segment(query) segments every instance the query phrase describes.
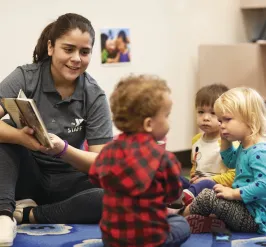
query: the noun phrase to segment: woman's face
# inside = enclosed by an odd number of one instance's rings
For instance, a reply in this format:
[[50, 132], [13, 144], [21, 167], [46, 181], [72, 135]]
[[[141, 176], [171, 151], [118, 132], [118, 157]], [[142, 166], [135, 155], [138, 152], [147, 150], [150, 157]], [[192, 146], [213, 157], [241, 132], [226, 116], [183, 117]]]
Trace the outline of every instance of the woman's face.
[[92, 47], [92, 40], [90, 34], [87, 32], [83, 32], [77, 28], [70, 31], [56, 40], [54, 46], [52, 46], [50, 41], [48, 41], [48, 55], [52, 57], [51, 73], [55, 82], [72, 82], [87, 69], [91, 59]]

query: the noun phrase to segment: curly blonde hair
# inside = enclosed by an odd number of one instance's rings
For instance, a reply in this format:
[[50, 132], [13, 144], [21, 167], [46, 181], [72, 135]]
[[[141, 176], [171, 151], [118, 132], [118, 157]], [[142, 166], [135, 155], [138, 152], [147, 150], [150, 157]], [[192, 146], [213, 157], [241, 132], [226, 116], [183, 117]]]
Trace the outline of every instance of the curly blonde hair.
[[170, 90], [165, 80], [153, 75], [131, 75], [121, 79], [116, 86], [110, 98], [110, 105], [112, 113], [113, 121], [116, 127], [120, 130], [127, 133], [132, 133], [140, 131], [143, 125], [144, 120], [148, 117], [153, 117], [157, 114], [161, 107], [162, 102], [164, 98], [164, 93], [170, 93]]
[[214, 105], [214, 111], [218, 117], [226, 113], [232, 114], [234, 116], [239, 119], [246, 124], [250, 128], [251, 132], [250, 138], [254, 138], [258, 136], [265, 136], [266, 126], [266, 112], [264, 100], [259, 93], [255, 90], [251, 88], [243, 87], [238, 87], [229, 90], [221, 95], [216, 101]]

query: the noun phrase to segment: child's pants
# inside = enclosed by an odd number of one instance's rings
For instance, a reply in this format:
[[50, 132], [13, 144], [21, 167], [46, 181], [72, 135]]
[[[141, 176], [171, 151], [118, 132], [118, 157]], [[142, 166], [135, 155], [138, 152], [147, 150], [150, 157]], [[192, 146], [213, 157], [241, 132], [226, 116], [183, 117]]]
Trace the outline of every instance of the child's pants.
[[216, 186], [216, 183], [214, 181], [210, 180], [203, 180], [199, 182], [194, 184], [190, 184], [188, 179], [184, 177], [181, 176], [180, 179], [181, 180], [183, 189], [187, 189], [196, 197], [202, 190], [206, 188], [211, 189], [212, 189], [215, 184]]
[[170, 227], [170, 231], [169, 233], [166, 241], [162, 247], [174, 247], [179, 246], [183, 243], [189, 238], [190, 234], [190, 227], [188, 223], [185, 218], [179, 215], [169, 215], [167, 219]]
[[215, 184], [216, 186], [216, 183], [214, 181], [210, 180], [202, 180], [195, 184], [191, 184], [188, 189], [195, 197], [199, 195], [197, 194], [201, 194], [199, 193], [203, 191], [202, 190], [206, 188], [208, 189], [212, 189]]
[[[177, 247], [179, 246], [187, 240], [190, 236], [190, 227], [188, 223], [184, 217], [179, 215], [168, 215], [167, 220], [170, 227], [170, 231], [166, 240], [164, 244], [160, 245], [160, 247]], [[106, 242], [103, 239], [104, 247], [110, 247], [111, 245]], [[143, 243], [142, 245], [138, 245], [143, 247], [147, 246]], [[120, 244], [121, 247], [126, 245]], [[153, 245], [157, 247], [159, 246], [157, 245]], [[131, 245], [127, 245], [128, 246], [133, 246]], [[151, 244], [148, 245], [151, 246]]]
[[258, 232], [258, 226], [253, 218], [247, 209], [242, 201], [230, 200], [222, 199], [216, 197], [216, 193], [210, 189], [204, 189], [193, 201], [190, 205], [190, 214], [198, 214], [204, 216], [208, 216], [213, 213], [219, 219], [223, 221], [228, 227], [234, 231], [247, 232]]

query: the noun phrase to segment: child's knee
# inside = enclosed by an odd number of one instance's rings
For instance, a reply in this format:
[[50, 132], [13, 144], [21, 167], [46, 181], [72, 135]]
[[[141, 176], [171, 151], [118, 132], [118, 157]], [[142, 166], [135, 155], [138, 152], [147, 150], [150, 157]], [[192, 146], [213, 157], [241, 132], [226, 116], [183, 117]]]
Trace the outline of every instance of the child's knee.
[[181, 216], [173, 216], [172, 218], [168, 218], [168, 220], [170, 227], [171, 231], [172, 239], [176, 241], [180, 244], [186, 241], [189, 237], [191, 233], [189, 224], [185, 218]]
[[213, 203], [216, 198], [215, 192], [213, 190], [209, 189], [204, 189], [194, 200], [190, 205], [190, 214], [195, 214], [208, 215], [212, 212], [214, 203]]
[[209, 189], [205, 189], [197, 196], [197, 200], [201, 200], [205, 202], [207, 201], [211, 202], [216, 198], [215, 193], [213, 190]]

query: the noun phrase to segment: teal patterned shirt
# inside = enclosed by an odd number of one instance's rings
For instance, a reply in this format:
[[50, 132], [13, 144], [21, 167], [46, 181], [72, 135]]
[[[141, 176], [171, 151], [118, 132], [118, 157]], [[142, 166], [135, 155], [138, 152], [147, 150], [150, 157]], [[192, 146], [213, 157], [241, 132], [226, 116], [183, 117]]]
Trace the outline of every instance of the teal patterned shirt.
[[246, 149], [245, 150], [241, 144], [237, 149], [233, 147], [221, 152], [221, 155], [225, 165], [229, 168], [236, 168], [236, 173], [234, 181], [232, 188], [239, 188], [240, 190], [241, 197], [246, 207], [254, 218], [256, 223], [259, 225], [259, 233], [266, 233], [266, 143], [260, 142]]

